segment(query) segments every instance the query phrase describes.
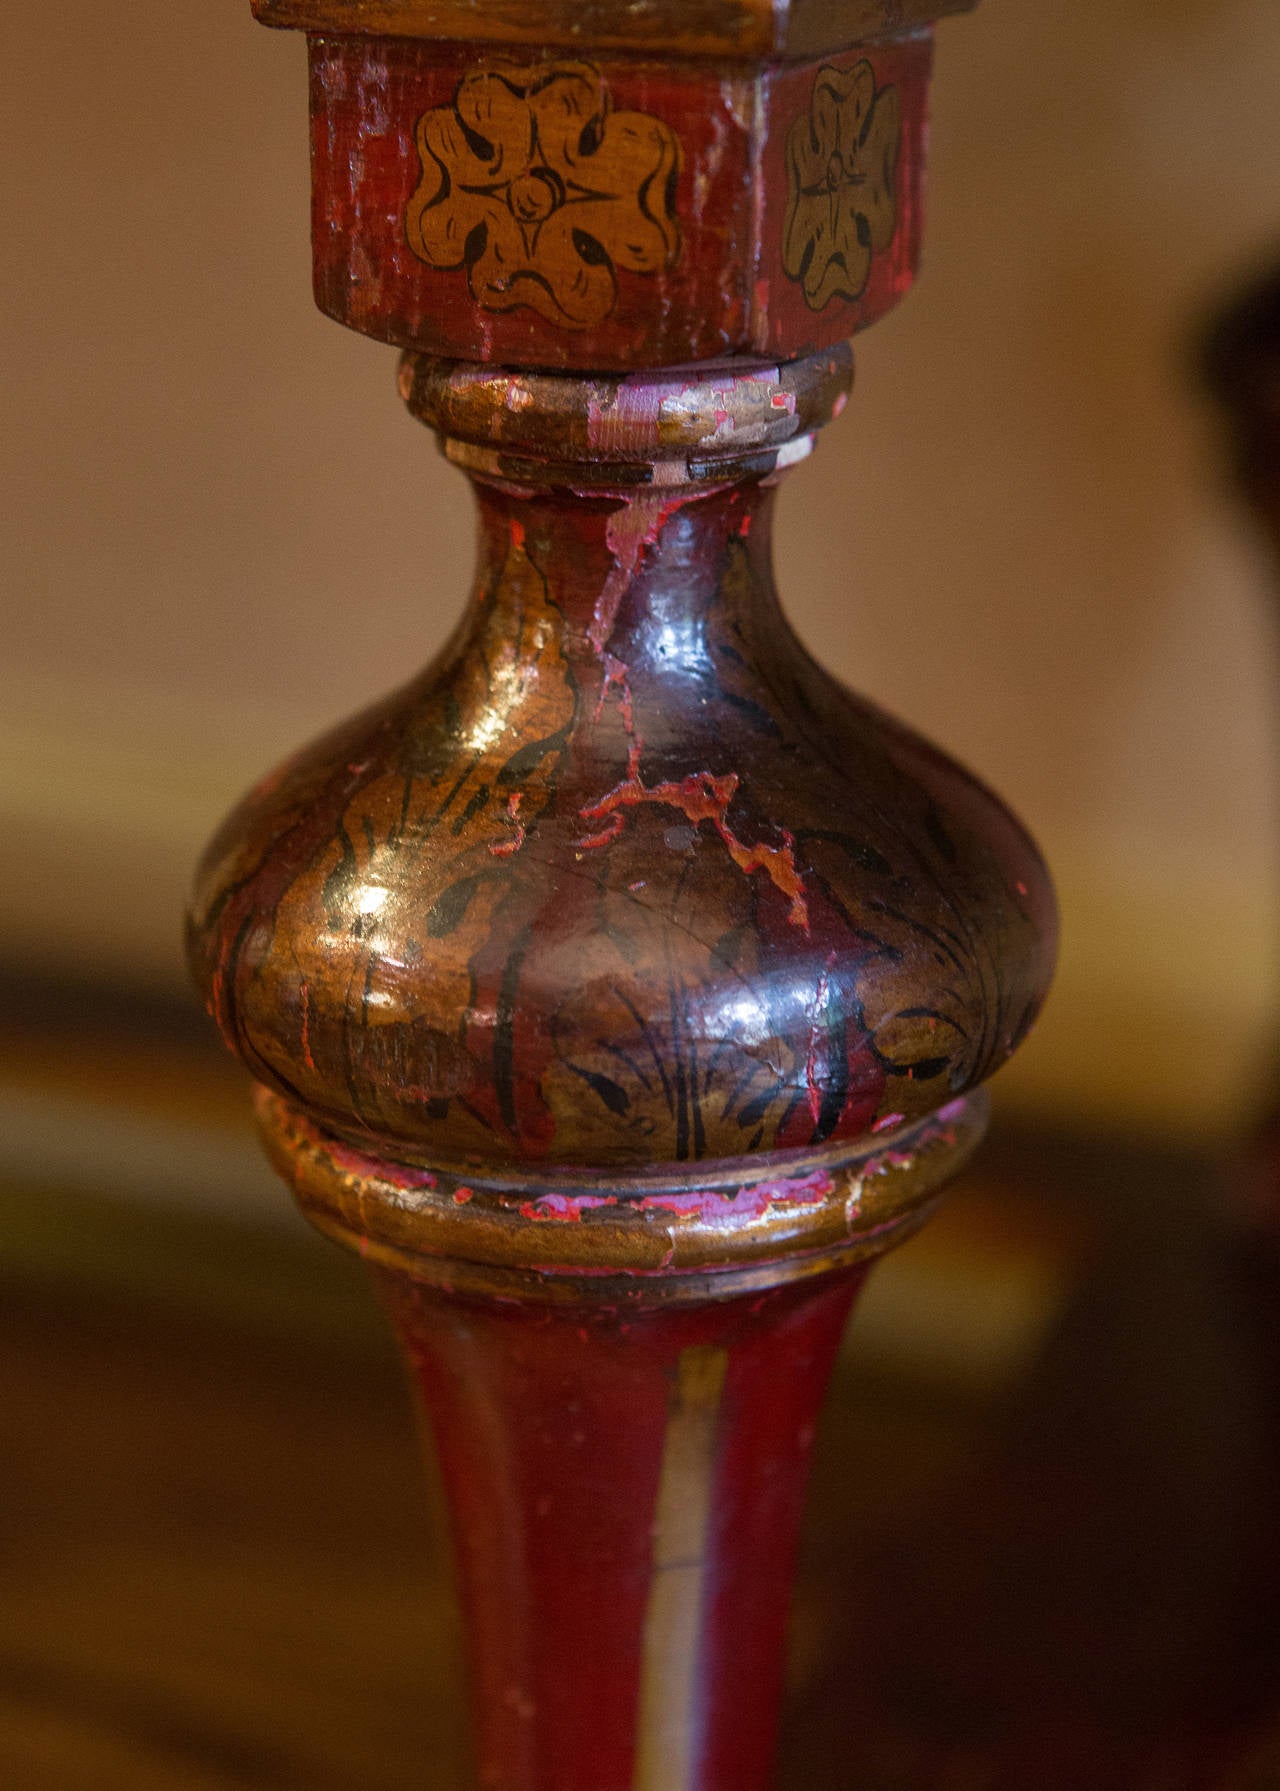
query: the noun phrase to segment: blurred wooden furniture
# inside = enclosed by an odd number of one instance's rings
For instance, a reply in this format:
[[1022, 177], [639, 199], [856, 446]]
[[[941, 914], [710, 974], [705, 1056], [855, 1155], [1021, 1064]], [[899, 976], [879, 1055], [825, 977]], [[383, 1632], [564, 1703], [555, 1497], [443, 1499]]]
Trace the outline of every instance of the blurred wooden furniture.
[[846, 338], [884, 313], [908, 288], [918, 259], [931, 30], [945, 0], [726, 0], [582, 9], [552, 0], [258, 0], [259, 17], [309, 32], [316, 297], [330, 316], [401, 349], [401, 396], [474, 483], [481, 549], [474, 595], [447, 651], [403, 689], [297, 756], [249, 795], [208, 848], [191, 906], [191, 963], [221, 1033], [261, 1083], [259, 1114], [272, 1156], [316, 1224], [370, 1260], [418, 1379], [446, 1483], [474, 1696], [478, 1784], [513, 1791], [751, 1791], [770, 1776], [798, 1518], [816, 1417], [845, 1317], [868, 1262], [916, 1228], [983, 1131], [983, 1084], [1035, 1020], [1052, 969], [1053, 897], [1036, 849], [983, 785], [824, 674], [789, 630], [772, 583], [769, 537], [775, 483], [844, 407], [853, 371]]
[[1209, 388], [1221, 407], [1230, 432], [1235, 471], [1242, 491], [1258, 519], [1268, 531], [1280, 561], [1280, 270], [1279, 266], [1254, 281], [1219, 314], [1208, 333], [1202, 351], [1203, 370]]
[[[1202, 377], [1210, 394], [1216, 400], [1227, 432], [1229, 456], [1236, 486], [1272, 550], [1274, 568], [1280, 573], [1280, 267], [1256, 278], [1219, 310], [1205, 336], [1200, 355]], [[1280, 1238], [1280, 1097], [1274, 1092], [1280, 1080], [1280, 1045], [1271, 1052], [1270, 1075], [1259, 1089], [1264, 1114], [1254, 1133], [1231, 1166], [1228, 1189], [1238, 1217], [1259, 1231]]]

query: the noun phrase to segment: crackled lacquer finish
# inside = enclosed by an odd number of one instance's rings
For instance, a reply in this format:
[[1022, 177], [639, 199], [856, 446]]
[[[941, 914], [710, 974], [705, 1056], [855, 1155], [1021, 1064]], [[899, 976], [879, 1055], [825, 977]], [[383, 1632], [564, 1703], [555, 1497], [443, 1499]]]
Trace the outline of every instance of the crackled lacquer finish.
[[[778, 605], [770, 567], [771, 485], [759, 476], [715, 483], [717, 441], [703, 452], [702, 477], [582, 495], [532, 483], [539, 470], [515, 453], [478, 481], [481, 559], [474, 594], [453, 640], [430, 668], [361, 718], [299, 756], [236, 812], [210, 849], [195, 902], [196, 968], [223, 1033], [259, 1077], [335, 1133], [401, 1160], [505, 1166], [651, 1167], [808, 1150], [917, 1120], [982, 1082], [1015, 1048], [1038, 1010], [1049, 972], [1052, 928], [1043, 865], [1022, 831], [970, 776], [824, 674], [795, 639]], [[435, 376], [431, 403], [489, 403], [506, 432], [521, 415], [519, 382]], [[740, 409], [787, 421], [800, 399], [767, 372], [737, 379]], [[641, 380], [597, 394], [595, 432], [603, 453], [615, 421], [646, 402]], [[836, 359], [812, 374], [828, 399]], [[578, 382], [544, 382], [572, 396]]]

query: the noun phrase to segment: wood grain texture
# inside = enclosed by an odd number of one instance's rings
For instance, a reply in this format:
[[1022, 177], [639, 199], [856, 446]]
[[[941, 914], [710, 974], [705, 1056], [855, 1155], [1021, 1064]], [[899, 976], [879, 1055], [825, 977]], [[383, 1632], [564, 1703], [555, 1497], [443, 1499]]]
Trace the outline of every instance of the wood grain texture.
[[676, 56], [705, 56], [731, 60], [831, 54], [866, 40], [895, 34], [970, 8], [976, 0], [751, 0], [639, 0], [623, 7], [606, 0], [254, 0], [254, 14], [263, 24], [337, 34], [356, 33], [559, 49], [594, 48]]

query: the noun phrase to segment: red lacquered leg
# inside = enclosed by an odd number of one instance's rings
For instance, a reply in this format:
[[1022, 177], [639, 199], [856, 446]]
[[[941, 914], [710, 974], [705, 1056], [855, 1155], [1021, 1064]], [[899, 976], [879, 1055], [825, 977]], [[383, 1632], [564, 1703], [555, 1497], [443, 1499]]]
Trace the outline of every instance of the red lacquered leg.
[[507, 1305], [440, 1295], [395, 1275], [386, 1286], [429, 1415], [455, 1519], [456, 1558], [472, 1650], [481, 1784], [530, 1791], [596, 1791], [612, 1785], [657, 1790], [764, 1786], [772, 1763], [784, 1635], [799, 1515], [819, 1403], [859, 1277], [840, 1275], [708, 1304], [640, 1309], [592, 1305]]

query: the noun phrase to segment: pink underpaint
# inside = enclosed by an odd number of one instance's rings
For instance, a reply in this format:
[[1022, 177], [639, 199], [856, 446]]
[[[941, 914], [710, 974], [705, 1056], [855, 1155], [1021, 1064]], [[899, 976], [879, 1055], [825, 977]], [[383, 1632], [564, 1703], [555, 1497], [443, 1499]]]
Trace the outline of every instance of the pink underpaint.
[[873, 1134], [879, 1134], [893, 1129], [904, 1122], [906, 1116], [898, 1112], [883, 1116], [870, 1127]]
[[[628, 665], [607, 649], [621, 602], [636, 573], [644, 549], [655, 542], [669, 518], [690, 499], [678, 496], [661, 498], [649, 494], [628, 501], [607, 520], [605, 540], [614, 562], [594, 606], [592, 620], [587, 632], [589, 642], [602, 668], [602, 681], [593, 719], [599, 723], [611, 690], [617, 689], [619, 711], [626, 737], [638, 745], [634, 722], [634, 709]], [[591, 846], [607, 843], [607, 838], [585, 842]]]
[[619, 690], [619, 708], [626, 734], [630, 737], [634, 737], [634, 716], [632, 695], [629, 682], [629, 666], [606, 649], [599, 655], [604, 672], [604, 676], [593, 717], [593, 721], [600, 721], [610, 689], [616, 686]]
[[490, 855], [502, 857], [510, 856], [519, 851], [524, 844], [527, 836], [526, 827], [519, 817], [519, 811], [522, 793], [517, 791], [510, 796], [507, 809], [508, 817], [515, 829], [514, 836], [509, 840], [489, 844]]
[[597, 598], [587, 635], [593, 650], [602, 659], [615, 625], [621, 600], [634, 578], [644, 549], [654, 544], [668, 520], [697, 494], [663, 495], [646, 493], [629, 500], [609, 517], [606, 527], [606, 542], [614, 563]]
[[634, 742], [629, 759], [628, 776], [598, 802], [580, 809], [581, 818], [590, 823], [603, 823], [601, 831], [574, 842], [583, 849], [606, 845], [623, 833], [626, 809], [650, 804], [674, 808], [696, 827], [706, 820], [713, 825], [737, 867], [748, 875], [761, 870], [790, 903], [789, 922], [808, 931], [809, 919], [801, 874], [795, 862], [793, 836], [783, 829], [783, 847], [759, 843], [751, 847], [740, 841], [727, 822], [727, 810], [739, 787], [739, 778], [734, 772], [718, 777], [707, 771], [691, 773], [679, 781], [667, 781], [651, 786], [645, 785], [639, 767], [641, 741]]
[[[865, 1175], [882, 1175], [898, 1169], [909, 1169], [915, 1160], [911, 1152], [888, 1150], [868, 1161], [865, 1170]], [[954, 1141], [945, 1133], [940, 1135], [943, 1142], [950, 1143]]]
[[835, 1191], [834, 1181], [828, 1173], [816, 1171], [802, 1178], [787, 1178], [747, 1185], [730, 1194], [714, 1190], [703, 1190], [647, 1196], [636, 1203], [638, 1210], [667, 1212], [679, 1217], [709, 1220], [754, 1220], [766, 1218], [779, 1206], [808, 1208], [823, 1205]]
[[576, 839], [574, 843], [579, 852], [602, 848], [618, 837], [624, 829], [625, 821], [621, 815], [616, 815], [611, 818], [608, 826], [600, 833]]
[[464, 1186], [456, 1189], [452, 1196], [453, 1203], [460, 1206], [469, 1203], [474, 1197], [474, 1190], [469, 1187]]
[[332, 1141], [326, 1138], [324, 1142], [324, 1153], [335, 1168], [362, 1180], [376, 1178], [407, 1189], [433, 1191], [437, 1186], [437, 1176], [429, 1170], [412, 1168], [406, 1165], [384, 1166], [353, 1148]]
[[[625, 826], [625, 808], [646, 803], [676, 807], [695, 827], [704, 819], [712, 822], [738, 868], [748, 875], [762, 870], [790, 904], [789, 923], [809, 931], [809, 913], [801, 875], [795, 861], [793, 835], [784, 830], [781, 848], [761, 843], [750, 847], [736, 837], [727, 820], [727, 809], [740, 783], [735, 773], [719, 779], [705, 772], [650, 787], [644, 784], [638, 765], [644, 742], [635, 730], [633, 701], [627, 664], [607, 649], [622, 597], [633, 579], [643, 550], [654, 542], [671, 516], [693, 498], [683, 495], [660, 500], [651, 495], [633, 500], [608, 519], [606, 539], [615, 562], [594, 608], [588, 639], [601, 665], [603, 674], [594, 720], [600, 721], [609, 692], [616, 687], [622, 726], [631, 743], [627, 778], [595, 804], [580, 809], [583, 820], [604, 822], [603, 828], [574, 842], [581, 851], [602, 848], [620, 836]], [[739, 527], [745, 537], [751, 523], [747, 514]]]
[[808, 1107], [813, 1124], [817, 1125], [821, 1114], [824, 1092], [819, 1079], [819, 1053], [821, 1033], [821, 1016], [828, 1002], [830, 989], [830, 974], [836, 962], [836, 954], [833, 950], [829, 955], [816, 991], [806, 1058], [806, 1078]]
[[1019, 880], [1015, 885], [1017, 892], [1021, 897], [1026, 898], [1028, 894], [1028, 887], [1023, 881]]
[[561, 1193], [550, 1193], [521, 1205], [519, 1210], [523, 1217], [536, 1221], [570, 1223], [580, 1223], [584, 1212], [619, 1204], [616, 1196], [574, 1196]]

